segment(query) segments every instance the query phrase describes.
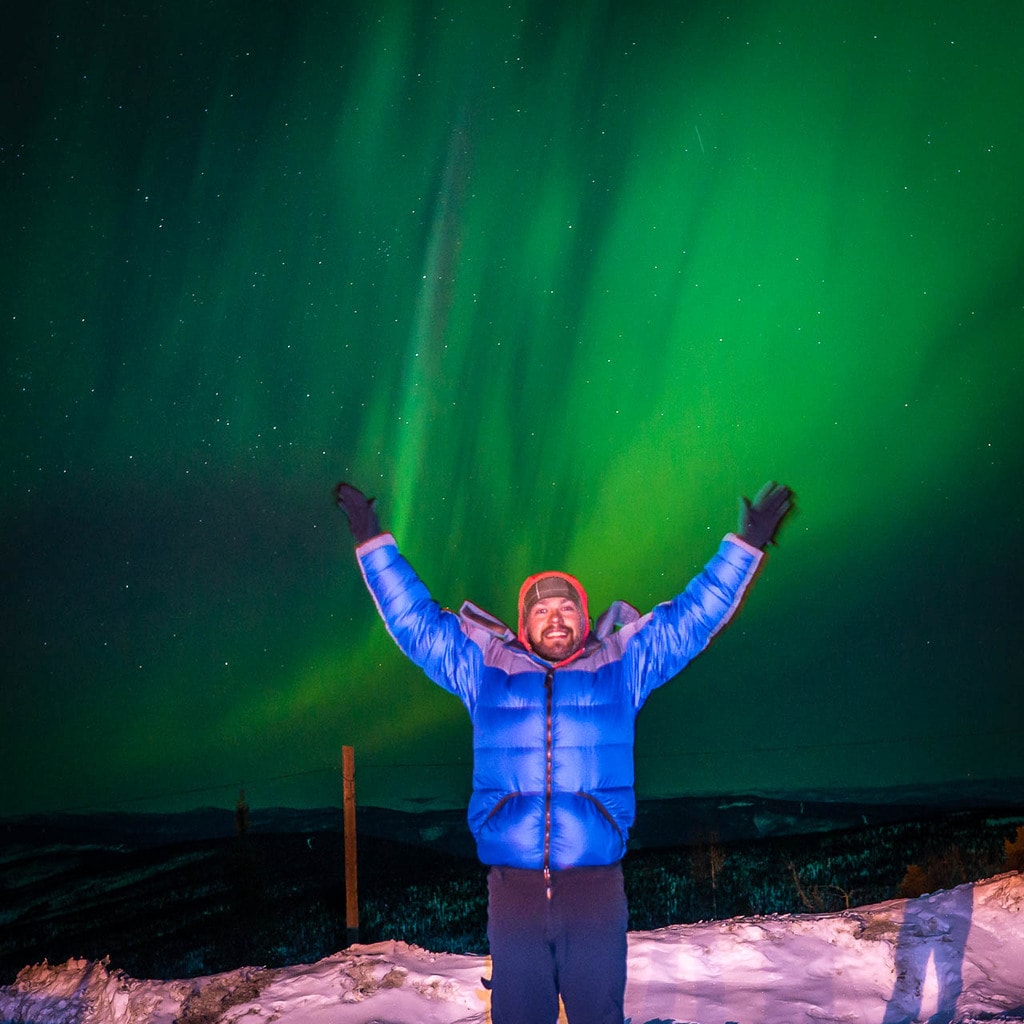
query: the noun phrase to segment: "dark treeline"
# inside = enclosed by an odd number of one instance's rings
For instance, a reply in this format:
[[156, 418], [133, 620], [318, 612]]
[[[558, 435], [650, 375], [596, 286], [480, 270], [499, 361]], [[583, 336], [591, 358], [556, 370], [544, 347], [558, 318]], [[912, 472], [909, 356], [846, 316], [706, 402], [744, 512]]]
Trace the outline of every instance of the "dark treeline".
[[[110, 960], [110, 965], [138, 978], [187, 978], [244, 967], [312, 963], [347, 945], [342, 838], [337, 831], [262, 834], [250, 828], [234, 836], [142, 846], [58, 842], [43, 846], [14, 845], [3, 850], [0, 873], [5, 915], [0, 941], [0, 984], [10, 984], [21, 967], [47, 959], [56, 964], [72, 957]], [[755, 915], [828, 912], [946, 888], [1024, 866], [1024, 817], [967, 811], [915, 821], [795, 837], [721, 842], [712, 833], [687, 846], [632, 851], [624, 864], [632, 930], [647, 930], [677, 923]], [[365, 943], [397, 938], [436, 951], [486, 953], [486, 869], [470, 858], [393, 840], [367, 837], [359, 843], [360, 940]]]

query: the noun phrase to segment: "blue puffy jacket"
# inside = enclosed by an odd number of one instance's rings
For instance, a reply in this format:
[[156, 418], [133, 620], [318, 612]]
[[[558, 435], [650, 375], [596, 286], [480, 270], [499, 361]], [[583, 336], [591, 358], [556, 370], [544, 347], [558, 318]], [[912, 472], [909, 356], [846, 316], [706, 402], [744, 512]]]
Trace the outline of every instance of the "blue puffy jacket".
[[401, 650], [435, 682], [461, 698], [473, 724], [474, 771], [468, 821], [483, 863], [539, 870], [610, 864], [622, 859], [635, 814], [633, 753], [635, 717], [651, 692], [677, 675], [733, 616], [763, 554], [731, 533], [683, 593], [642, 616], [620, 601], [601, 618], [579, 655], [556, 667], [531, 653], [510, 629], [469, 603], [457, 614], [440, 608], [399, 550], [392, 535], [383, 533], [355, 549], [362, 572], [387, 628]]

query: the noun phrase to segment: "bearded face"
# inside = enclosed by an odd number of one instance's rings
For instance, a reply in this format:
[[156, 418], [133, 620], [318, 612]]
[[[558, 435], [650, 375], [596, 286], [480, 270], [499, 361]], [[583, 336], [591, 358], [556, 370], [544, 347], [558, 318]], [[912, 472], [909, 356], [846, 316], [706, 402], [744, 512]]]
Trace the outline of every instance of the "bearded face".
[[582, 621], [579, 608], [575, 602], [566, 597], [554, 597], [536, 601], [529, 610], [526, 620], [526, 631], [532, 650], [546, 660], [554, 662], [562, 661], [576, 651], [582, 643]]

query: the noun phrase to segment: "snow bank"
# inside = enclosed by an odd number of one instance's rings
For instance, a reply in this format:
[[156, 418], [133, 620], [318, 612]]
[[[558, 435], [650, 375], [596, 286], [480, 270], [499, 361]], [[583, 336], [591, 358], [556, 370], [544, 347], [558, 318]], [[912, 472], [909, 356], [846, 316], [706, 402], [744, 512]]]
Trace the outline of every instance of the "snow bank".
[[[1024, 1021], [1024, 876], [1012, 873], [909, 901], [898, 900], [836, 914], [764, 917], [677, 926], [630, 935], [626, 1010], [633, 1024], [677, 1024], [681, 1022], [784, 1024], [808, 1020], [879, 1024], [914, 1021]], [[0, 988], [0, 1023], [15, 1024], [234, 1024], [241, 1021], [292, 1024], [484, 1024], [489, 1019], [483, 978], [490, 972], [487, 957], [432, 953], [395, 940], [368, 946], [356, 946], [314, 964], [272, 970], [250, 967], [206, 978], [167, 981], [135, 980], [101, 962], [71, 960], [64, 964], [26, 967], [11, 986]]]

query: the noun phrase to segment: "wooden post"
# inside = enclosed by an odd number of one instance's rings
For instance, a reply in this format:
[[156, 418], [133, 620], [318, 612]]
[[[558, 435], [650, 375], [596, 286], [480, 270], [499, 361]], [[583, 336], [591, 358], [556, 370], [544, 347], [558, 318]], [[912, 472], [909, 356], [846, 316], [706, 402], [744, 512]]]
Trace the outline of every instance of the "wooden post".
[[359, 941], [356, 829], [356, 812], [354, 770], [354, 749], [350, 746], [343, 746], [342, 755], [343, 788], [345, 882], [347, 939], [348, 946]]

